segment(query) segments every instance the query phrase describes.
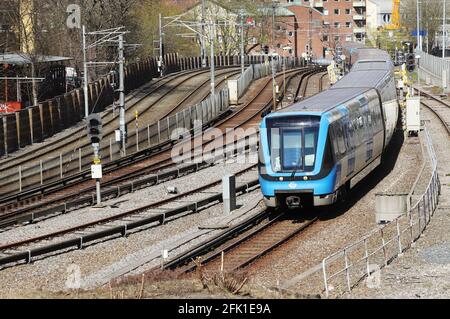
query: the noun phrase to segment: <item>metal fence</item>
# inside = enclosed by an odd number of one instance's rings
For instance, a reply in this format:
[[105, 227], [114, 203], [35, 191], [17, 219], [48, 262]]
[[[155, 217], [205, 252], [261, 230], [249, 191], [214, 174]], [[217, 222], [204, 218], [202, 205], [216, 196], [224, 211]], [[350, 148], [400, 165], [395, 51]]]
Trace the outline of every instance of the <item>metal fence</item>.
[[[171, 139], [171, 135], [173, 131], [179, 128], [183, 128], [190, 131], [196, 121], [200, 121], [205, 124], [213, 120], [230, 108], [228, 89], [226, 88], [215, 94], [215, 103], [213, 103], [211, 96], [199, 103], [173, 115], [162, 119], [154, 123], [140, 127], [136, 123], [136, 129], [129, 134], [126, 153], [130, 154], [148, 147], [160, 144]], [[27, 188], [34, 187], [58, 180], [71, 175], [79, 173], [89, 168], [91, 164], [92, 147], [88, 145], [46, 160], [42, 160], [25, 165], [2, 176], [2, 180], [0, 185], [0, 189], [4, 195], [11, 193], [21, 192]], [[101, 146], [102, 162], [105, 164], [113, 161], [125, 155], [120, 149], [120, 145], [111, 139], [101, 141]]]
[[[195, 121], [200, 121], [204, 124], [211, 122], [230, 108], [229, 89], [224, 88], [214, 96], [215, 104], [210, 96], [199, 103], [171, 116], [161, 119], [155, 123], [143, 125], [137, 121], [134, 129], [129, 133], [126, 152], [122, 151], [119, 144], [115, 142], [115, 138], [103, 139], [100, 146], [103, 164], [107, 164], [124, 156], [169, 141], [173, 132], [178, 129], [193, 130]], [[91, 166], [92, 145], [87, 145], [62, 154], [57, 156], [24, 165], [3, 175], [0, 185], [0, 191], [5, 195], [15, 194], [24, 190], [60, 180], [72, 175], [83, 172]], [[241, 90], [245, 92], [252, 81], [271, 74], [272, 61], [268, 64], [250, 65], [238, 79]], [[297, 61], [291, 59], [285, 64], [290, 68], [296, 65]], [[277, 71], [281, 69], [282, 65], [281, 61], [274, 61]]]
[[432, 142], [427, 129], [425, 128], [424, 133], [429, 157], [431, 162], [432, 170], [431, 177], [425, 192], [420, 199], [409, 211], [406, 215], [401, 216], [392, 222], [371, 232], [359, 241], [323, 259], [322, 266], [323, 277], [325, 293], [328, 298], [332, 292], [336, 293], [350, 290], [365, 277], [370, 277], [374, 272], [389, 264], [395, 258], [411, 247], [414, 242], [419, 238], [426, 228], [430, 221], [432, 216], [437, 208], [440, 191], [440, 183], [437, 168], [437, 161]]
[[275, 67], [276, 72], [280, 72], [284, 69], [289, 70], [298, 66], [304, 66], [305, 61], [297, 58], [281, 58], [281, 59], [259, 64], [253, 64], [245, 70], [244, 74], [239, 77], [237, 81], [238, 91], [238, 97], [240, 97], [244, 94], [251, 82], [262, 78], [268, 76], [272, 74], [272, 68]]
[[418, 50], [416, 54], [420, 55], [420, 69], [426, 73], [434, 79], [433, 83], [442, 87], [449, 87], [450, 75], [450, 60], [439, 57], [434, 56]]

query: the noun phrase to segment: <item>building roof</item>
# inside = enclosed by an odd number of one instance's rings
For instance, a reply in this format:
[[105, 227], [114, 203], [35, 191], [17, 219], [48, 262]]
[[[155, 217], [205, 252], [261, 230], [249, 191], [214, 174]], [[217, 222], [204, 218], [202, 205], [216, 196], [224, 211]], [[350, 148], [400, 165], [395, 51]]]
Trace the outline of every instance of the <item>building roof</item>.
[[[33, 58], [31, 55], [23, 53], [8, 53], [6, 54], [0, 54], [0, 64], [25, 65], [31, 64]], [[45, 63], [60, 62], [72, 60], [72, 58], [57, 56], [51, 56], [37, 55], [33, 57], [37, 63]]]
[[[287, 8], [283, 6], [277, 6], [275, 9], [275, 16], [280, 17], [288, 17], [295, 16], [295, 14]], [[259, 9], [260, 12], [265, 15], [272, 15], [272, 10], [274, 10], [270, 7], [263, 7]]]

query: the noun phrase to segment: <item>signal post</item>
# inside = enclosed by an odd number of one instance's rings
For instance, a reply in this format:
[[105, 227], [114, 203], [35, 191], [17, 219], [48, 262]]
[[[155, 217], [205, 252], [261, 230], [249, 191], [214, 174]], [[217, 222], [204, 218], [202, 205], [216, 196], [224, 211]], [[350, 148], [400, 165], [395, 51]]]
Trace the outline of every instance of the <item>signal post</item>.
[[93, 165], [91, 167], [91, 171], [92, 179], [96, 179], [96, 193], [97, 205], [100, 205], [102, 201], [101, 196], [101, 189], [102, 169], [100, 151], [100, 143], [102, 136], [102, 120], [100, 114], [91, 114], [87, 119], [87, 124], [88, 136], [91, 142], [93, 147], [94, 153]]

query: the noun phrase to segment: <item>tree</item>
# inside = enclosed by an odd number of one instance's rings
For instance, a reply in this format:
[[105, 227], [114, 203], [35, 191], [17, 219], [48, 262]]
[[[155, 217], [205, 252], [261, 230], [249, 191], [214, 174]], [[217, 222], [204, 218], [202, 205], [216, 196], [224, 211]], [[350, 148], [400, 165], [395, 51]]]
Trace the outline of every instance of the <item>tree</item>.
[[[420, 29], [427, 31], [426, 43], [424, 43], [424, 47], [430, 52], [435, 42], [436, 34], [439, 30], [442, 24], [443, 3], [442, 0], [429, 0], [425, 2], [423, 1], [419, 2], [420, 10], [419, 8], [420, 18]], [[409, 31], [415, 31], [417, 28], [417, 0], [403, 0], [400, 7], [401, 13], [401, 25]], [[450, 11], [450, 6], [447, 6], [447, 18]]]

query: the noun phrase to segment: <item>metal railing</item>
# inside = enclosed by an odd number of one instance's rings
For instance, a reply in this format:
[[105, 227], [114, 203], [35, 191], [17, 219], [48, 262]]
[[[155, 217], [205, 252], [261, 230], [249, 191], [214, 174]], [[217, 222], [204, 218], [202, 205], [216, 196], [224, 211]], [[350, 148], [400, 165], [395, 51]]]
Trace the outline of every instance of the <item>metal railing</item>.
[[[434, 78], [434, 84], [437, 84], [442, 87], [446, 85], [448, 88], [448, 81], [450, 81], [450, 59], [445, 59], [431, 55], [417, 49], [416, 54], [420, 55], [420, 69], [424, 71]], [[444, 81], [447, 83], [444, 85]]]
[[[128, 136], [127, 153], [131, 154], [140, 150], [157, 145], [170, 140], [173, 131], [180, 128], [191, 130], [197, 120], [205, 124], [213, 120], [230, 108], [228, 89], [224, 88], [214, 96], [215, 102], [213, 104], [211, 96], [199, 103], [173, 115], [162, 119], [154, 123], [140, 127], [136, 123], [136, 129]], [[19, 166], [16, 170], [2, 176], [2, 181], [0, 185], [0, 190], [4, 189], [4, 194], [20, 192], [29, 187], [34, 187], [62, 179], [68, 176], [82, 172], [90, 167], [91, 161], [92, 147], [88, 145], [66, 153], [62, 153], [58, 156], [25, 165]], [[102, 162], [106, 164], [120, 158], [125, 155], [120, 148], [120, 145], [111, 139], [101, 141]], [[14, 190], [10, 185], [17, 185]]]
[[399, 217], [392, 222], [371, 232], [359, 241], [323, 259], [322, 264], [323, 279], [326, 297], [330, 296], [331, 291], [338, 291], [339, 286], [345, 290], [350, 292], [353, 287], [363, 279], [372, 275], [374, 271], [386, 266], [394, 259], [412, 246], [412, 245], [421, 235], [428, 225], [438, 205], [438, 199], [440, 192], [440, 183], [437, 168], [437, 161], [430, 135], [426, 127], [424, 133], [432, 169], [431, 177], [425, 192], [415, 205], [411, 208], [407, 214]]
[[251, 66], [245, 70], [244, 74], [239, 77], [237, 81], [238, 89], [238, 97], [242, 97], [242, 96], [253, 81], [263, 78], [272, 74], [272, 67], [274, 62], [276, 72], [280, 72], [284, 69], [289, 70], [302, 65], [302, 61], [297, 58], [280, 58], [282, 59], [270, 61], [266, 63], [249, 65]]
[[[107, 164], [119, 159], [125, 155], [135, 153], [171, 140], [172, 132], [180, 128], [187, 130], [192, 130], [195, 122], [200, 121], [204, 124], [211, 122], [230, 109], [229, 91], [227, 87], [215, 94], [215, 104], [210, 96], [201, 102], [171, 116], [166, 117], [152, 124], [143, 124], [136, 121], [136, 128], [129, 133], [126, 153], [122, 151], [119, 144], [112, 138], [102, 140], [100, 147], [101, 151], [103, 164]], [[25, 190], [61, 180], [70, 176], [81, 173], [89, 169], [91, 164], [92, 147], [87, 145], [68, 152], [61, 153], [57, 156], [23, 165], [3, 175], [0, 185], [0, 191], [6, 196], [20, 193]], [[245, 71], [244, 76], [238, 77], [238, 82], [243, 94], [254, 80], [267, 76], [272, 72], [272, 62], [265, 64], [250, 65]], [[285, 65], [290, 68], [301, 62], [297, 60], [288, 60]], [[274, 61], [278, 72], [282, 67], [282, 61]]]

